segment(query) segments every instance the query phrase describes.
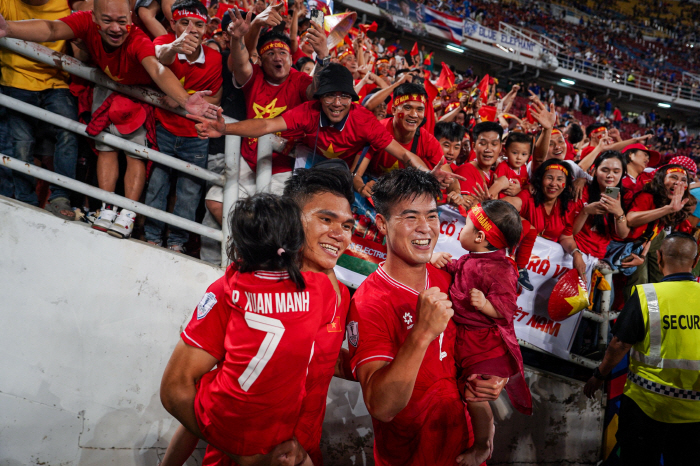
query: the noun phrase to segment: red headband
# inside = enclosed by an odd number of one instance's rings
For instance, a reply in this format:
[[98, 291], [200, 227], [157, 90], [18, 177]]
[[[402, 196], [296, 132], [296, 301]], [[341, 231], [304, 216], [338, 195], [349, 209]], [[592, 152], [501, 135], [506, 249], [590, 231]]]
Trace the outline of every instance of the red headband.
[[553, 135], [558, 134], [562, 134], [560, 130], [555, 128], [556, 129], [553, 129], [551, 134]]
[[177, 10], [173, 12], [172, 16], [174, 21], [176, 22], [183, 18], [195, 18], [203, 20], [204, 22], [208, 22], [208, 16], [201, 13], [197, 11], [193, 11], [182, 9], [184, 10]]
[[503, 234], [500, 230], [489, 218], [484, 211], [480, 204], [478, 204], [470, 209], [468, 213], [468, 217], [473, 223], [476, 228], [481, 231], [484, 232], [486, 239], [490, 244], [498, 249], [503, 249], [509, 247]]
[[547, 167], [547, 170], [559, 170], [563, 172], [564, 174], [568, 176], [569, 172], [568, 171], [563, 165], [557, 164], [552, 164]]
[[398, 107], [403, 104], [407, 102], [417, 102], [422, 103], [425, 105], [427, 104], [426, 99], [422, 94], [407, 94], [395, 98], [393, 102], [393, 107]]
[[674, 167], [667, 170], [666, 174], [677, 173], [681, 173], [686, 174], [686, 170], [683, 168], [678, 167]]
[[607, 128], [605, 127], [600, 127], [596, 129], [591, 131], [591, 135], [606, 131], [607, 131]]
[[280, 40], [274, 40], [265, 44], [260, 50], [259, 55], [261, 56], [268, 51], [272, 49], [279, 48], [281, 48], [285, 50], [289, 53], [291, 53], [290, 50], [289, 46], [287, 44]]
[[353, 55], [351, 51], [348, 49], [347, 49], [338, 56], [338, 61], [341, 62], [341, 61], [349, 56]]

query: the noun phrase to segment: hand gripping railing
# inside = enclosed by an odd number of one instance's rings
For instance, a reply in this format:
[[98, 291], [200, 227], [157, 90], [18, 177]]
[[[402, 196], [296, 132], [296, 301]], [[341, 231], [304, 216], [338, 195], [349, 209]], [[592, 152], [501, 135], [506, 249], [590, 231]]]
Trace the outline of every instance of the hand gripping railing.
[[[230, 238], [228, 218], [232, 207], [238, 199], [241, 138], [229, 135], [225, 137], [225, 169], [222, 175], [194, 166], [176, 158], [131, 142], [107, 133], [103, 132], [92, 138], [136, 156], [153, 161], [223, 187], [223, 202], [222, 231], [216, 230], [140, 203], [20, 161], [3, 154], [1, 163], [7, 167], [121, 207], [221, 242], [222, 267], [228, 265], [226, 246]], [[164, 104], [164, 95], [152, 89], [136, 86], [125, 86], [114, 81], [98, 69], [88, 66], [74, 58], [47, 48], [39, 44], [13, 39], [1, 38], [0, 46], [38, 62], [57, 68], [101, 86], [156, 106], [183, 115], [187, 114], [182, 108], [172, 109]], [[79, 134], [90, 137], [85, 131], [86, 126], [78, 122], [0, 94], [0, 105]], [[273, 135], [265, 135], [259, 139], [264, 161], [258, 164], [256, 172], [258, 191], [269, 190], [271, 175], [271, 154], [274, 149], [284, 144], [284, 140]], [[225, 117], [227, 123], [236, 122], [233, 118]]]

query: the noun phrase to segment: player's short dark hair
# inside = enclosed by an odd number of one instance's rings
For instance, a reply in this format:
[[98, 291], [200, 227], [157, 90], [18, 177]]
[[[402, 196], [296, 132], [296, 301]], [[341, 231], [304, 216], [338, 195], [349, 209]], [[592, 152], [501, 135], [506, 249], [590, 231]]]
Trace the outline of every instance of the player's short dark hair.
[[464, 137], [465, 131], [464, 127], [454, 122], [437, 122], [435, 125], [434, 134], [435, 138], [439, 141], [440, 139], [444, 138], [452, 142], [461, 142]]
[[419, 197], [427, 195], [435, 199], [437, 199], [441, 192], [440, 185], [434, 175], [429, 172], [410, 167], [402, 169], [395, 169], [381, 177], [376, 183], [373, 188], [372, 199], [374, 203], [376, 212], [388, 219], [390, 215], [390, 210], [393, 205], [404, 200], [414, 200]]
[[[305, 235], [301, 219], [301, 211], [295, 200], [267, 193], [260, 193], [236, 202], [230, 218], [231, 241], [226, 252], [230, 260], [235, 263], [241, 272], [249, 272], [259, 270], [286, 270], [298, 289], [305, 289], [305, 283], [300, 270], [301, 252], [305, 242]], [[281, 249], [285, 250], [281, 253], [277, 253]]]
[[206, 7], [198, 0], [176, 0], [173, 4], [171, 8], [171, 12], [182, 10], [195, 11], [207, 17], [209, 16]]
[[503, 129], [500, 124], [493, 122], [482, 122], [475, 125], [472, 132], [473, 136], [473, 140], [476, 141], [480, 134], [488, 132], [497, 132], [499, 139], [501, 139], [503, 135]]
[[530, 144], [530, 153], [532, 150], [533, 141], [531, 136], [525, 133], [517, 132], [510, 132], [506, 138], [503, 146], [507, 149], [511, 144], [516, 143]]
[[346, 199], [351, 206], [354, 201], [354, 194], [352, 180], [352, 176], [345, 163], [344, 169], [342, 166], [336, 167], [320, 167], [318, 166], [307, 169], [301, 168], [295, 170], [293, 174], [285, 183], [283, 195], [292, 199], [303, 209], [303, 207], [309, 198], [317, 194], [322, 194], [329, 193]]
[[307, 56], [302, 56], [304, 57], [299, 58], [293, 66], [297, 71], [301, 71], [301, 70], [306, 64], [310, 62], [313, 63], [313, 59]]
[[573, 123], [569, 125], [570, 128], [568, 132], [568, 142], [574, 145], [580, 142], [584, 139], [584, 134], [583, 130], [579, 124]]
[[606, 124], [600, 123], [592, 123], [586, 127], [586, 136], [589, 137], [594, 130], [604, 127], [607, 128]]
[[257, 44], [256, 49], [259, 54], [264, 45], [270, 42], [275, 40], [279, 40], [285, 43], [291, 50], [291, 41], [288, 35], [284, 33], [275, 30], [271, 30], [260, 37]]
[[[520, 240], [522, 229], [522, 222], [519, 213], [515, 207], [509, 203], [501, 200], [488, 200], [481, 203], [481, 206], [488, 217], [499, 229], [505, 237], [508, 249], [512, 250], [516, 247]], [[489, 244], [487, 247], [491, 250], [497, 250], [494, 246]]]
[[403, 95], [418, 94], [423, 95], [427, 100], [427, 93], [424, 87], [418, 84], [406, 82], [397, 87], [394, 91], [393, 96], [394, 99]]

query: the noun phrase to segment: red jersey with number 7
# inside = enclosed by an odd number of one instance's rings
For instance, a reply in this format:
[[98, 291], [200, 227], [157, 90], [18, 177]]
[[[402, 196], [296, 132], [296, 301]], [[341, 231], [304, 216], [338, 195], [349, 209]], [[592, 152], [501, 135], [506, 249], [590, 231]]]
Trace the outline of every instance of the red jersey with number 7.
[[[219, 360], [223, 359], [216, 369], [204, 375], [199, 383], [195, 400], [195, 412], [200, 429], [210, 443], [228, 452], [245, 456], [268, 453], [275, 446], [293, 437], [305, 392], [306, 377], [315, 339], [321, 327], [334, 320], [338, 299], [332, 284], [325, 274], [304, 272], [306, 289], [298, 290], [286, 272], [273, 272], [263, 271], [240, 273], [230, 266], [224, 277], [214, 283], [203, 297], [182, 336], [185, 343], [203, 349]], [[221, 319], [227, 319], [223, 344], [221, 338]], [[208, 328], [215, 329], [210, 335]]]

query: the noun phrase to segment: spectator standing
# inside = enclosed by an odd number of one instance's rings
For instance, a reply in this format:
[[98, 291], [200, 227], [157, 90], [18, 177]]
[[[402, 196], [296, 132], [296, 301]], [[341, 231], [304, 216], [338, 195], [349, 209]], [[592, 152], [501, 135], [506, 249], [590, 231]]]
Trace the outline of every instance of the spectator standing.
[[573, 99], [573, 107], [574, 111], [579, 111], [580, 109], [580, 96], [578, 92], [576, 92]]
[[686, 126], [683, 126], [682, 128], [678, 130], [678, 144], [679, 142], [678, 148], [681, 149], [685, 149], [687, 146], [687, 139], [688, 135]]
[[614, 107], [613, 116], [613, 126], [619, 130], [621, 127], [622, 122], [623, 118], [622, 113], [618, 107]]
[[[189, 95], [172, 72], [157, 61], [153, 44], [138, 27], [132, 27], [129, 0], [98, 0], [91, 11], [82, 11], [57, 20], [0, 21], [0, 38], [4, 36], [37, 42], [53, 42], [78, 38], [83, 41], [91, 58], [99, 68], [113, 80], [126, 85], [148, 85], [154, 82], [177, 104], [194, 114], [215, 114], [215, 106], [205, 101], [205, 93], [199, 92]], [[122, 209], [118, 216], [115, 206], [103, 204], [100, 215], [92, 227], [107, 232], [116, 237], [127, 238], [131, 235], [136, 214], [128, 209]], [[95, 147], [99, 152], [97, 168], [98, 186], [109, 193], [115, 190], [119, 174], [117, 151], [101, 143], [96, 143]], [[127, 169], [124, 181], [125, 198], [137, 201], [140, 199], [146, 176], [144, 160], [127, 156]], [[117, 95], [103, 88], [94, 86], [92, 109], [110, 113], [110, 98], [116, 99]], [[145, 130], [137, 126], [128, 138], [146, 145]], [[122, 108], [121, 115], [126, 126], [131, 126], [133, 115], [137, 110]], [[122, 135], [114, 124], [108, 125], [109, 131], [118, 136]]]
[[[44, 65], [5, 49], [0, 49], [1, 79], [2, 93], [8, 96], [76, 121], [78, 117], [77, 103], [68, 88], [68, 74], [48, 65]], [[9, 21], [39, 19], [52, 21], [70, 15], [70, 10], [64, 0], [5, 0], [0, 5], [0, 15]], [[34, 163], [34, 149], [37, 145], [36, 135], [40, 122], [19, 112], [8, 110], [6, 139], [13, 148], [13, 156], [27, 163]], [[71, 178], [75, 178], [78, 149], [77, 135], [69, 130], [52, 127], [56, 137], [54, 156], [54, 169], [57, 174]], [[36, 206], [39, 202], [36, 193], [36, 182], [33, 177], [16, 171], [11, 171], [14, 199]], [[75, 220], [69, 198], [71, 193], [61, 186], [52, 185], [47, 210], [66, 220]], [[52, 42], [48, 41], [41, 44], [57, 52], [66, 52], [66, 40]], [[6, 193], [12, 195], [9, 188]]]
[[[222, 64], [220, 54], [211, 48], [202, 46], [203, 37], [207, 27], [208, 15], [206, 8], [198, 0], [178, 0], [173, 4], [171, 25], [174, 32], [158, 37], [154, 42], [157, 57], [162, 64], [169, 67], [188, 92], [210, 90], [212, 95], [204, 98], [214, 105], [219, 105], [222, 93]], [[159, 124], [156, 130], [159, 150], [200, 168], [207, 168], [208, 141], [199, 138], [191, 120], [159, 108], [155, 112]], [[176, 199], [173, 214], [193, 221], [200, 201], [203, 187], [201, 180], [176, 170]], [[161, 210], [166, 210], [172, 169], [156, 163], [151, 173], [146, 193], [146, 204]], [[163, 241], [164, 225], [162, 221], [148, 218], [144, 226], [146, 241], [160, 246]], [[167, 244], [168, 248], [182, 253], [190, 233], [171, 225]]]

